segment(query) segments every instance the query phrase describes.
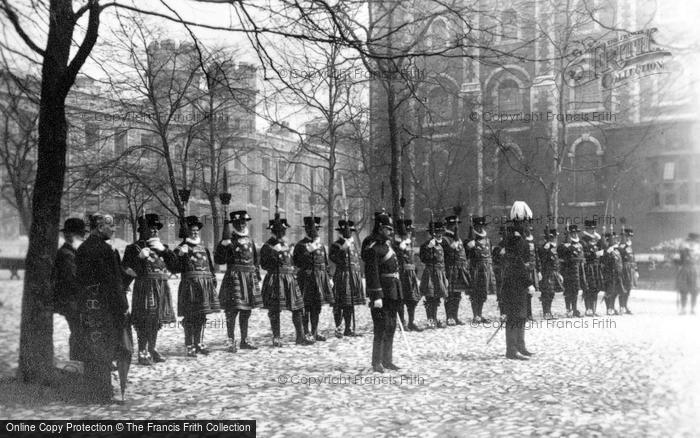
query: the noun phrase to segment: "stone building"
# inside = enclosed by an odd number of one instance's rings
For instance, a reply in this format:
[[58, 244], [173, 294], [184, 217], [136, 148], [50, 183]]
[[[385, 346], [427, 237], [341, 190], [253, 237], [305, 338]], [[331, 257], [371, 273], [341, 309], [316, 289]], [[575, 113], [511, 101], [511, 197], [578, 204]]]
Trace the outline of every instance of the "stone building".
[[[682, 48], [692, 46], [687, 32], [693, 28], [682, 8], [698, 8], [681, 2], [668, 3], [655, 0], [583, 0], [572, 2], [481, 0], [473, 8], [481, 11], [465, 20], [439, 17], [429, 21], [426, 37], [417, 43], [430, 53], [444, 49], [444, 54], [416, 59], [418, 98], [399, 109], [401, 130], [412, 133], [411, 146], [403, 159], [413, 175], [416, 217], [427, 222], [426, 206], [446, 215], [451, 206], [460, 203], [471, 213], [488, 215], [496, 223], [515, 199], [526, 200], [539, 218], [536, 228], [543, 229], [547, 223], [560, 226], [593, 218], [618, 230], [624, 220], [634, 231], [641, 250], [671, 238], [680, 237], [700, 227], [700, 146], [695, 140], [700, 132], [700, 109], [698, 105], [697, 55]], [[387, 151], [386, 89], [374, 80], [372, 94], [372, 142], [383, 152]], [[399, 6], [392, 14], [380, 14], [386, 26], [416, 19]], [[466, 49], [457, 40], [468, 33], [466, 22], [472, 23], [475, 43]], [[560, 156], [559, 178], [554, 178], [555, 153]], [[559, 182], [558, 198], [552, 195], [555, 179]]]

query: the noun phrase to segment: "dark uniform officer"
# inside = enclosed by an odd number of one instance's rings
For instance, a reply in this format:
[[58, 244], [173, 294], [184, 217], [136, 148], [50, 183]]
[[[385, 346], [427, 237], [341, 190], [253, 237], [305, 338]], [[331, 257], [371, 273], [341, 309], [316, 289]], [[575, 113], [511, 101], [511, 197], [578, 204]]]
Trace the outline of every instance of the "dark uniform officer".
[[127, 324], [128, 302], [122, 280], [122, 273], [119, 253], [105, 241], [110, 239], [114, 232], [114, 221], [111, 215], [95, 214], [90, 217], [91, 234], [79, 247], [76, 254], [76, 271], [82, 290], [80, 306], [82, 327], [85, 342], [84, 373], [86, 388], [91, 394], [90, 401], [101, 402], [109, 402], [112, 398], [111, 371], [112, 361], [118, 359], [120, 354], [124, 353], [120, 348], [120, 333]]
[[236, 318], [240, 314], [239, 326], [241, 335], [240, 348], [251, 350], [258, 349], [248, 341], [248, 325], [252, 310], [264, 306], [259, 283], [261, 279], [259, 259], [255, 243], [249, 236], [247, 223], [252, 218], [243, 210], [230, 213], [231, 224], [233, 228], [231, 238], [222, 240], [215, 249], [214, 260], [217, 264], [226, 264], [227, 268], [222, 283], [219, 295], [220, 302], [225, 311], [227, 326], [227, 348], [229, 352], [236, 352], [235, 337], [235, 326]]
[[700, 274], [700, 235], [696, 233], [689, 233], [687, 238], [680, 247], [680, 252], [679, 269], [677, 277], [677, 287], [680, 295], [681, 315], [685, 315], [688, 298], [690, 294], [690, 313], [695, 315], [695, 308], [697, 300], [698, 290], [698, 277]]
[[[529, 256], [529, 262], [528, 264], [530, 271], [529, 271], [535, 292], [540, 290], [539, 282], [541, 279], [541, 267], [538, 255], [538, 250], [534, 238], [534, 234], [532, 233], [533, 227], [531, 222], [528, 222], [523, 229], [524, 237], [528, 244]], [[533, 320], [532, 305], [532, 294], [529, 294], [528, 305], [528, 319]]]
[[599, 291], [604, 290], [604, 284], [600, 259], [603, 254], [603, 249], [601, 237], [595, 230], [597, 224], [595, 220], [585, 220], [584, 225], [585, 229], [582, 236], [582, 244], [584, 252], [585, 261], [586, 285], [583, 296], [585, 307], [585, 315], [596, 316], [597, 300]]
[[503, 257], [504, 279], [502, 294], [502, 309], [506, 317], [506, 358], [517, 360], [525, 360], [532, 355], [526, 348], [524, 340], [525, 325], [529, 316], [528, 309], [531, 294], [534, 290], [534, 286], [531, 273], [533, 269], [530, 253], [529, 244], [525, 237], [527, 226], [523, 221], [531, 219], [532, 215], [528, 206], [523, 201], [515, 201], [511, 210], [511, 217], [512, 225], [506, 233], [504, 259]]
[[206, 322], [206, 315], [220, 311], [220, 305], [216, 289], [217, 283], [214, 267], [209, 249], [205, 247], [201, 240], [199, 233], [203, 225], [197, 216], [187, 216], [185, 220], [188, 236], [174, 251], [178, 258], [178, 270], [181, 274], [181, 279], [178, 291], [178, 315], [183, 317], [182, 321], [184, 330], [186, 351], [187, 357], [196, 357], [198, 353], [205, 355], [210, 353], [203, 341]]
[[280, 310], [288, 310], [292, 312], [292, 319], [296, 333], [296, 345], [308, 345], [313, 343], [304, 338], [303, 321], [304, 298], [295, 278], [295, 269], [292, 262], [292, 249], [287, 243], [284, 238], [286, 230], [289, 226], [285, 218], [277, 218], [269, 221], [268, 229], [272, 231], [273, 235], [262, 247], [260, 253], [260, 265], [266, 272], [262, 287], [263, 308], [267, 309], [273, 335], [273, 347], [282, 347], [280, 321]]
[[606, 310], [607, 315], [617, 315], [618, 311], [615, 308], [615, 300], [624, 292], [623, 269], [622, 257], [619, 251], [619, 238], [615, 232], [609, 232], [604, 234], [608, 241], [607, 246], [601, 259], [603, 270]]
[[374, 334], [372, 356], [372, 366], [375, 372], [382, 372], [386, 369], [393, 370], [400, 369], [393, 362], [393, 342], [396, 325], [397, 314], [401, 305], [402, 297], [398, 258], [392, 248], [391, 237], [393, 230], [391, 217], [385, 213], [375, 214], [375, 224], [373, 234], [363, 241], [362, 258], [365, 263], [365, 274], [370, 302]]
[[[421, 299], [421, 295], [418, 282], [414, 260], [415, 256], [412, 238], [412, 232], [414, 228], [410, 219], [400, 219], [396, 221], [396, 233], [393, 242], [393, 249], [397, 256], [400, 267], [400, 277], [403, 296], [403, 300], [399, 317], [406, 330], [420, 332], [424, 330], [415, 324], [415, 310]], [[405, 304], [408, 316], [408, 324], [404, 318], [403, 308]]]
[[505, 234], [506, 228], [503, 226], [499, 226], [499, 240], [497, 244], [493, 246], [492, 253], [493, 266], [496, 286], [496, 293], [497, 301], [500, 307], [501, 292], [503, 283], [503, 259], [505, 252]]
[[632, 246], [633, 229], [628, 228], [624, 228], [622, 237], [623, 241], [620, 245], [619, 248], [623, 263], [623, 271], [624, 291], [619, 295], [620, 311], [621, 314], [632, 314], [628, 307], [629, 296], [632, 290], [636, 285], [638, 275], [637, 271], [637, 267]]
[[82, 361], [82, 350], [84, 346], [81, 340], [79, 304], [80, 292], [80, 283], [76, 271], [76, 250], [82, 244], [86, 230], [85, 222], [78, 218], [69, 218], [64, 222], [64, 226], [61, 230], [64, 235], [65, 243], [58, 249], [52, 273], [52, 283], [54, 287], [54, 311], [64, 316], [67, 322], [70, 331], [69, 340], [69, 359]]
[[475, 322], [482, 322], [486, 323], [491, 322], [483, 316], [483, 306], [487, 299], [488, 295], [496, 292], [496, 284], [495, 275], [493, 270], [492, 253], [493, 249], [490, 240], [484, 227], [488, 224], [485, 217], [473, 217], [472, 224], [473, 239], [466, 242], [467, 254], [470, 262], [471, 272], [471, 304]]
[[448, 289], [449, 285], [445, 268], [445, 261], [442, 240], [443, 240], [444, 226], [440, 221], [434, 222], [430, 221], [429, 225], [430, 239], [420, 246], [419, 257], [424, 266], [420, 284], [421, 295], [425, 297], [425, 306], [429, 329], [440, 328], [446, 327], [437, 318], [437, 310], [439, 306], [441, 298], [446, 298], [448, 295]]
[[445, 218], [446, 230], [442, 242], [444, 251], [445, 263], [449, 286], [448, 295], [445, 301], [446, 325], [463, 325], [464, 323], [459, 319], [458, 314], [462, 294], [466, 294], [470, 284], [469, 262], [468, 261], [464, 244], [458, 233], [458, 224], [462, 222], [458, 216], [454, 215]]
[[139, 240], [127, 246], [125, 250], [122, 266], [129, 275], [125, 277], [125, 289], [129, 286], [132, 281], [136, 276], [132, 297], [132, 323], [137, 333], [138, 347], [138, 363], [142, 365], [150, 365], [154, 362], [162, 362], [166, 360], [156, 349], [156, 345], [158, 332], [162, 325], [176, 322], [168, 280], [170, 276], [170, 272], [178, 269], [176, 254], [163, 244], [158, 237], [158, 232], [163, 226], [157, 214], [148, 214], [138, 218], [140, 236]]
[[541, 293], [540, 300], [542, 304], [543, 314], [544, 319], [554, 319], [551, 308], [554, 297], [556, 293], [560, 293], [564, 291], [563, 280], [560, 270], [560, 262], [558, 254], [558, 250], [557, 239], [558, 233], [556, 229], [550, 229], [546, 231], [546, 242], [540, 247], [539, 256], [542, 269], [542, 280], [540, 283]]
[[[304, 329], [307, 337], [314, 341], [324, 341], [327, 339], [318, 333], [318, 323], [323, 304], [333, 304], [335, 301], [329, 275], [328, 259], [325, 247], [320, 241], [318, 233], [320, 226], [321, 218], [309, 216], [303, 219], [307, 236], [299, 241], [295, 246], [293, 254], [294, 265], [298, 268], [297, 281], [304, 297], [305, 308], [304, 317]], [[309, 321], [311, 325], [311, 331], [309, 331]]]
[[[331, 246], [329, 250], [329, 258], [335, 265], [335, 269], [333, 279], [335, 300], [333, 313], [336, 330], [335, 335], [339, 338], [346, 336], [359, 336], [352, 325], [354, 313], [354, 306], [366, 304], [365, 292], [361, 274], [360, 259], [359, 251], [351, 234], [356, 231], [353, 221], [339, 220], [337, 229], [342, 235]], [[345, 325], [345, 330], [341, 332], [341, 324], [344, 319]]]
[[586, 279], [584, 266], [585, 260], [583, 249], [578, 236], [578, 227], [574, 223], [568, 226], [567, 240], [564, 244], [559, 246], [559, 254], [564, 282], [564, 294], [567, 313], [567, 317], [580, 317], [581, 315], [577, 308], [578, 294], [586, 289]]

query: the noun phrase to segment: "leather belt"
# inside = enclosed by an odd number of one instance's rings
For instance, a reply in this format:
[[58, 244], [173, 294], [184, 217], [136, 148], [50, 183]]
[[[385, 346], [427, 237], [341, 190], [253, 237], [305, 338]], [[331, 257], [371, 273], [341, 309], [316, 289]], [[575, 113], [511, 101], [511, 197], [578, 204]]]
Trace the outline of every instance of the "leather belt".
[[255, 272], [257, 268], [253, 265], [231, 264], [233, 265], [228, 265], [227, 269], [228, 271], [249, 272]]
[[280, 267], [275, 270], [270, 271], [271, 273], [286, 274], [294, 274], [295, 272], [295, 268], [291, 267]]
[[169, 275], [164, 273], [158, 273], [152, 272], [154, 273], [148, 273], [138, 278], [149, 279], [167, 280], [169, 279]]
[[393, 278], [400, 279], [398, 271], [393, 273], [383, 273], [379, 275], [383, 278]]
[[403, 270], [415, 270], [415, 265], [413, 264], [405, 264], [401, 266]]
[[211, 272], [207, 271], [188, 271], [183, 273], [183, 278], [187, 279], [188, 278], [203, 278], [201, 277], [210, 278], [214, 278], [213, 274]]

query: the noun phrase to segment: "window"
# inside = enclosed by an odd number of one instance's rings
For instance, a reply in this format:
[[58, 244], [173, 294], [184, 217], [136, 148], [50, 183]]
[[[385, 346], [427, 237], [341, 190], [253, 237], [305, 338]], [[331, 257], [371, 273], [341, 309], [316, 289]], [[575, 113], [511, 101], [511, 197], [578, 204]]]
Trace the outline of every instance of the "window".
[[678, 201], [679, 205], [688, 205], [690, 202], [690, 195], [689, 184], [687, 183], [681, 183], [679, 188]]
[[584, 109], [599, 108], [603, 106], [603, 100], [600, 85], [601, 84], [600, 80], [590, 79], [585, 79], [583, 83], [574, 87], [573, 92], [573, 105], [575, 109]]
[[251, 204], [255, 204], [255, 196], [256, 188], [254, 184], [252, 184], [248, 186], [248, 203]]
[[580, 202], [599, 201], [599, 189], [598, 176], [600, 164], [600, 157], [597, 153], [597, 147], [593, 142], [585, 141], [578, 144], [575, 149], [575, 156], [572, 158], [574, 170], [574, 177], [573, 198], [574, 202]]
[[518, 32], [517, 13], [514, 9], [510, 9], [503, 12], [501, 18], [501, 35], [502, 39], [518, 39]]
[[665, 181], [674, 180], [675, 178], [675, 162], [666, 162], [664, 165], [663, 176], [663, 180]]
[[262, 161], [262, 171], [263, 175], [270, 177], [270, 159], [268, 158], [263, 158]]
[[85, 146], [88, 148], [93, 148], [97, 146], [99, 135], [99, 131], [98, 127], [94, 124], [90, 123], [86, 123], [84, 128], [85, 134]]
[[114, 148], [115, 154], [120, 155], [126, 151], [127, 147], [127, 131], [121, 130], [116, 130], [114, 138]]
[[429, 99], [430, 117], [436, 122], [451, 120], [453, 112], [452, 103], [453, 100], [447, 91], [441, 87], [437, 87], [430, 92]]
[[261, 203], [263, 208], [269, 208], [270, 206], [270, 191], [266, 189], [262, 189]]
[[296, 211], [301, 211], [302, 209], [302, 199], [301, 194], [295, 194], [294, 197], [294, 207]]
[[498, 113], [521, 112], [523, 109], [523, 102], [520, 88], [517, 83], [513, 80], [508, 79], [501, 82], [498, 87], [497, 96]]
[[302, 173], [303, 169], [300, 163], [296, 163], [298, 164], [295, 164], [294, 176], [295, 182], [301, 184], [302, 182]]

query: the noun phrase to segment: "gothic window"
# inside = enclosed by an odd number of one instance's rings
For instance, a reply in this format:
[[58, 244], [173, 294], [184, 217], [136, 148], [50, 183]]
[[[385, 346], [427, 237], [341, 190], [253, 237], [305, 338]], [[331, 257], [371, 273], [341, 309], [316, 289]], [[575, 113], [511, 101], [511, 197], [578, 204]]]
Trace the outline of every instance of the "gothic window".
[[518, 85], [514, 80], [508, 79], [503, 81], [498, 85], [497, 98], [498, 113], [504, 113], [523, 112], [523, 101], [520, 87]]
[[451, 119], [454, 112], [452, 96], [442, 87], [436, 87], [430, 92], [429, 97], [430, 118], [435, 122], [447, 121]]
[[600, 172], [601, 158], [598, 154], [598, 149], [597, 145], [590, 141], [584, 141], [576, 145], [572, 159], [573, 181], [573, 202], [583, 202], [600, 201], [599, 190], [599, 176]]

